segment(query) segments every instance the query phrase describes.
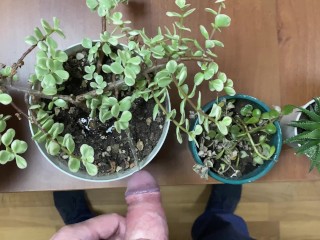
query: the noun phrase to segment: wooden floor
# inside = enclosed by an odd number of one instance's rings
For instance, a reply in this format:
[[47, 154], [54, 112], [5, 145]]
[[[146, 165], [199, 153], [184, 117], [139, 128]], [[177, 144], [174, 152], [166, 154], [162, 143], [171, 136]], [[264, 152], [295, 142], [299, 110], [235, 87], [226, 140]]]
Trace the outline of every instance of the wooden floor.
[[[320, 182], [292, 183], [262, 183], [245, 185], [241, 202], [236, 212], [247, 221], [251, 235], [260, 240], [282, 239], [295, 240], [320, 239]], [[22, 193], [0, 194], [0, 240], [40, 240], [49, 239], [52, 234], [63, 225], [63, 224], [53, 205], [52, 192], [37, 192], [35, 193]], [[162, 192], [164, 205], [168, 218], [169, 228], [176, 231], [170, 231], [170, 239], [190, 239], [190, 231], [193, 221], [202, 211], [206, 203], [209, 192], [209, 186], [181, 186], [177, 187], [163, 187]], [[105, 190], [92, 190], [88, 191], [89, 198], [95, 210], [102, 212], [112, 212], [125, 213], [126, 208], [123, 196], [125, 189], [107, 189]]]

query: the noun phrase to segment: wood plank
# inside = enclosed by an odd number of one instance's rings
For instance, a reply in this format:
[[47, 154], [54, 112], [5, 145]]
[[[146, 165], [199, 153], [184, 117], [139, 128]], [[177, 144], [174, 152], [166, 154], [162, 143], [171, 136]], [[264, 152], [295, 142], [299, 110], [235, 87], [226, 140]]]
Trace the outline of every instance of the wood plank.
[[[320, 201], [319, 182], [298, 183], [292, 182], [290, 183], [257, 183], [244, 186], [242, 198], [236, 213], [247, 221], [248, 227], [252, 236], [259, 240], [286, 239], [320, 239], [318, 228], [320, 221], [318, 216]], [[18, 193], [0, 194], [0, 240], [24, 239], [26, 235], [31, 239], [49, 239], [52, 234], [63, 225], [61, 220], [54, 206], [51, 192], [37, 192], [33, 193]], [[190, 232], [194, 220], [203, 212], [210, 192], [210, 186], [172, 186], [161, 188], [163, 203], [167, 216], [170, 232], [170, 240], [191, 239]], [[88, 190], [88, 197], [94, 209], [100, 213], [107, 213], [116, 212], [125, 215], [126, 209], [124, 198], [124, 188]], [[286, 193], [281, 195], [281, 190]]]
[[317, 240], [320, 238], [319, 231], [320, 221], [284, 221], [280, 222], [280, 239], [283, 240]]

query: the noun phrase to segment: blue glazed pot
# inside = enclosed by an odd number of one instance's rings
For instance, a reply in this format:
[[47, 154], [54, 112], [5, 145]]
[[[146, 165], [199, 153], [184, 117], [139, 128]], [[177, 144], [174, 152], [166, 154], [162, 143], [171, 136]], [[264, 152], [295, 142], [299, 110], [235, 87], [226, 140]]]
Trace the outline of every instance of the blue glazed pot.
[[[262, 177], [269, 172], [278, 160], [281, 151], [282, 143], [282, 135], [280, 126], [279, 122], [274, 122], [277, 129], [277, 132], [272, 136], [271, 140], [271, 144], [276, 147], [276, 151], [272, 158], [268, 161], [264, 161], [264, 165], [260, 165], [251, 172], [239, 178], [234, 179], [221, 176], [214, 172], [209, 169], [209, 176], [221, 182], [229, 184], [243, 184], [247, 183], [252, 182]], [[247, 100], [248, 104], [252, 104], [254, 107], [259, 109], [263, 112], [266, 112], [270, 110], [268, 106], [256, 98], [246, 95], [238, 94], [234, 96], [224, 96], [219, 98], [218, 101], [220, 101], [223, 99], [240, 99]], [[196, 146], [194, 142], [190, 140], [189, 147], [194, 158], [197, 163], [203, 165], [202, 161], [198, 155], [198, 151]], [[212, 106], [217, 101], [211, 101], [203, 107], [203, 111], [207, 112], [211, 110]], [[198, 123], [198, 118], [191, 124], [192, 131]]]

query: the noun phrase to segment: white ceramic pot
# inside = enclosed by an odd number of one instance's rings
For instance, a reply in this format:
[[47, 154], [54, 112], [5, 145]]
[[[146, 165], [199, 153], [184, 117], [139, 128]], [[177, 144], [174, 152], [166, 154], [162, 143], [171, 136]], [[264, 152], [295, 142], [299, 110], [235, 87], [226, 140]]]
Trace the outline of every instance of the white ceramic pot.
[[[297, 107], [296, 109], [294, 109], [292, 113], [281, 118], [283, 119], [280, 120], [281, 129], [282, 129], [283, 139], [284, 141], [287, 139], [297, 135], [298, 133], [298, 131], [296, 127], [292, 127], [288, 125], [290, 122], [294, 121], [298, 121], [300, 118], [302, 113], [301, 112]], [[309, 106], [314, 103], [314, 100], [312, 100], [310, 101], [301, 107], [306, 109]], [[290, 147], [297, 148], [298, 146], [298, 144], [296, 143], [290, 143], [288, 144]]]
[[[139, 162], [139, 165], [125, 171], [101, 176], [90, 176], [84, 172], [72, 173], [69, 169], [67, 165], [61, 162], [58, 157], [52, 156], [47, 153], [44, 143], [40, 144], [36, 142], [37, 147], [44, 157], [55, 167], [66, 174], [75, 178], [82, 180], [96, 182], [108, 182], [122, 179], [127, 177], [138, 171], [143, 168], [149, 163], [150, 163], [159, 151], [164, 143], [169, 130], [170, 121], [166, 120], [164, 124], [160, 138], [154, 149], [152, 151], [146, 158]], [[64, 51], [69, 55], [75, 53], [83, 49], [80, 43], [75, 45], [73, 45]], [[166, 107], [167, 111], [171, 111], [170, 99], [168, 95], [166, 101]], [[38, 129], [29, 122], [29, 126], [33, 136]]]

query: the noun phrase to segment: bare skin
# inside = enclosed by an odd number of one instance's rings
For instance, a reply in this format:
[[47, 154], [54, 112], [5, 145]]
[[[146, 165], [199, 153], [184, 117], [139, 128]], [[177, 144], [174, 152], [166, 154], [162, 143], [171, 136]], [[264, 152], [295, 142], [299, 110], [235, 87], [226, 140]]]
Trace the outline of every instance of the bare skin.
[[99, 216], [77, 224], [65, 226], [56, 233], [50, 240], [135, 240], [141, 239], [156, 240], [168, 240], [168, 228], [165, 215], [161, 203], [161, 198], [158, 184], [152, 176], [147, 171], [140, 171], [132, 176], [128, 182], [126, 194], [126, 201], [128, 205], [128, 210], [126, 218], [117, 214], [107, 214]]

